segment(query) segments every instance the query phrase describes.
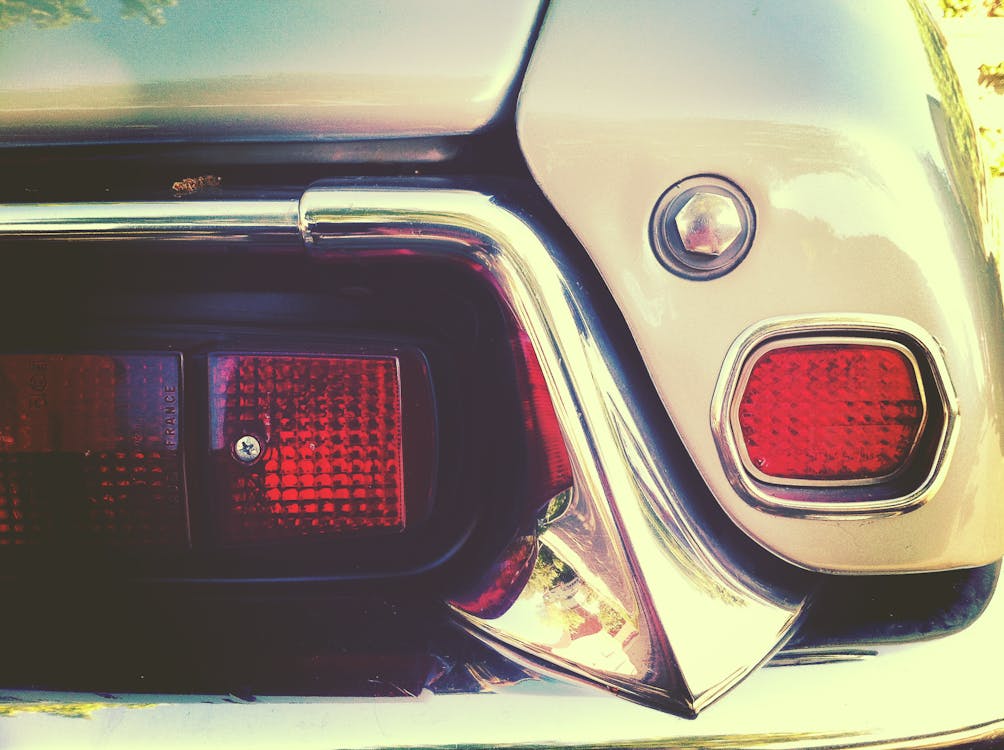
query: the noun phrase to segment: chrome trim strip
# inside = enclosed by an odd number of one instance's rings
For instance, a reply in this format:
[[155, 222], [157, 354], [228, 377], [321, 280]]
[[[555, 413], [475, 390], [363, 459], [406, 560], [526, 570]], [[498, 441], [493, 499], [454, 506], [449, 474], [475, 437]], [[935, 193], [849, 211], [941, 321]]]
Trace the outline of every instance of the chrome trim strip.
[[[754, 350], [742, 365], [735, 389], [729, 398], [729, 422], [735, 443], [739, 449], [739, 457], [746, 471], [756, 480], [771, 485], [810, 488], [858, 487], [883, 484], [903, 474], [908, 468], [928, 422], [928, 403], [918, 362], [912, 351], [898, 342], [886, 339], [844, 336], [825, 336], [821, 337], [779, 337], [768, 341]], [[862, 479], [847, 479], [827, 480], [788, 478], [766, 474], [753, 464], [743, 440], [739, 414], [742, 395], [745, 391], [754, 366], [764, 355], [782, 348], [821, 346], [829, 344], [870, 346], [894, 350], [903, 355], [910, 364], [920, 395], [922, 415], [916, 434], [900, 467], [885, 475]]]
[[[862, 314], [775, 317], [753, 325], [737, 337], [727, 354], [722, 367], [711, 404], [711, 427], [726, 474], [739, 495], [753, 507], [766, 512], [810, 518], [866, 519], [903, 513], [917, 508], [933, 496], [944, 481], [957, 438], [959, 410], [958, 402], [940, 346], [925, 330], [904, 318]], [[733, 405], [747, 364], [752, 356], [767, 343], [833, 338], [876, 340], [884, 345], [897, 340], [906, 340], [915, 347], [910, 356], [921, 355], [933, 376], [944, 412], [943, 427], [934, 452], [935, 459], [928, 473], [915, 489], [900, 496], [884, 499], [841, 500], [837, 502], [801, 498], [795, 499], [780, 496], [781, 484], [775, 480], [761, 483], [748, 471], [733, 423]], [[814, 483], [801, 488], [808, 491], [822, 484]]]
[[300, 243], [297, 229], [298, 199], [280, 200], [248, 200], [81, 203], [27, 204], [0, 204], [0, 240], [75, 240], [134, 241], [138, 239], [194, 241], [204, 243], [247, 241], [283, 241]]

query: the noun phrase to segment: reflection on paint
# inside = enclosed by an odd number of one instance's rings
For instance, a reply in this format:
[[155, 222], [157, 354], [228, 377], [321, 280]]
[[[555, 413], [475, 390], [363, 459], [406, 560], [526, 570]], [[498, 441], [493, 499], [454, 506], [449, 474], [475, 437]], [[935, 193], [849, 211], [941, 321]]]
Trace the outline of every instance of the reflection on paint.
[[[90, 8], [87, 0], [16, 0], [12, 2], [0, 3], [0, 31], [25, 22], [40, 29], [61, 28], [80, 22], [91, 22], [101, 20], [99, 16]], [[178, 0], [120, 0], [120, 16], [124, 19], [136, 19], [152, 26], [160, 26], [166, 23], [165, 8], [177, 6]]]

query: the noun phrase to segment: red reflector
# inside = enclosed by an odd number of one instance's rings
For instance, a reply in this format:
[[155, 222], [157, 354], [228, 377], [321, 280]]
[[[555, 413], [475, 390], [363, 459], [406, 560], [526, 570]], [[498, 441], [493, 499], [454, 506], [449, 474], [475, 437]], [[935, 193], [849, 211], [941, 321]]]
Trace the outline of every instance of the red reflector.
[[918, 380], [917, 367], [910, 354], [892, 345], [864, 343], [806, 343], [773, 348], [759, 356], [747, 369], [748, 375], [741, 392], [736, 420], [746, 450], [747, 468], [766, 481], [879, 481], [905, 468], [925, 422], [925, 405]]
[[[405, 527], [405, 507], [402, 460], [402, 407], [398, 358], [391, 356], [298, 356], [242, 354], [218, 354], [209, 356], [212, 446], [226, 497], [222, 512], [224, 538], [230, 541], [248, 541], [378, 530], [397, 531]], [[256, 456], [255, 444], [262, 448]]]
[[87, 538], [130, 544], [183, 544], [187, 537], [187, 524], [181, 489], [181, 468], [178, 447], [180, 431], [180, 361], [177, 355], [0, 355], [0, 545], [53, 541], [80, 541]]

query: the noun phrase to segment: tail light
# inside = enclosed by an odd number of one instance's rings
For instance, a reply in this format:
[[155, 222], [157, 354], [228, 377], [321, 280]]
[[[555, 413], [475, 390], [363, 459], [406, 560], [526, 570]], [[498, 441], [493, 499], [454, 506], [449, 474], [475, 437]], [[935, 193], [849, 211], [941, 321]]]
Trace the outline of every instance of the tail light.
[[180, 356], [169, 354], [82, 354], [78, 355], [14, 354], [0, 356], [0, 545], [76, 543], [91, 540], [118, 544], [185, 545], [187, 538], [187, 517], [183, 500], [179, 446], [181, 426]]
[[534, 515], [557, 495], [572, 485], [572, 472], [570, 460], [543, 373], [528, 336], [523, 330], [517, 330], [513, 346], [518, 372], [517, 378], [521, 399], [521, 407], [526, 439], [528, 443], [527, 450], [529, 503]]
[[236, 542], [404, 530], [411, 510], [421, 511], [427, 492], [421, 488], [409, 494], [404, 461], [414, 462], [407, 473], [428, 476], [434, 455], [427, 449], [410, 456], [405, 449], [405, 430], [427, 447], [434, 443], [431, 424], [423, 414], [429, 407], [421, 402], [405, 419], [401, 359], [396, 355], [365, 354], [325, 355], [215, 354], [209, 356], [211, 442], [225, 542]]
[[[39, 331], [11, 331], [0, 360], [0, 575], [50, 577], [69, 562], [104, 578], [220, 581], [290, 579], [335, 581], [408, 575], [459, 588], [484, 572], [512, 537], [533, 529], [526, 524], [571, 482], [571, 470], [540, 366], [489, 284], [464, 266], [376, 264], [364, 271], [338, 263], [255, 254], [236, 268], [224, 254], [152, 254], [140, 263], [117, 247], [100, 247], [103, 266], [118, 269], [109, 277], [81, 268], [80, 325], [64, 331], [65, 308]], [[34, 273], [47, 265], [33, 255], [21, 259]], [[37, 340], [54, 353], [22, 354]], [[209, 280], [193, 292], [186, 284], [190, 277]], [[0, 305], [10, 313], [17, 307], [7, 298]]]
[[330, 357], [223, 355], [211, 357], [213, 449], [222, 459], [228, 479], [226, 535], [232, 539], [291, 534], [320, 534], [359, 530], [402, 530], [405, 523], [401, 434], [401, 403], [397, 359], [392, 357]]

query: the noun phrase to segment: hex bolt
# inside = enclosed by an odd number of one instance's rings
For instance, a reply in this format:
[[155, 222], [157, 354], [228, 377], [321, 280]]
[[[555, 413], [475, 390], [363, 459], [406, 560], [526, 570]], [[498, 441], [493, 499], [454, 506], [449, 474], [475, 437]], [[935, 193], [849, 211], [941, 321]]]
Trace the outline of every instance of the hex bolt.
[[236, 440], [233, 445], [233, 455], [239, 461], [246, 464], [252, 464], [261, 456], [262, 450], [262, 445], [260, 440], [254, 435], [244, 435]]
[[733, 201], [725, 196], [709, 192], [696, 192], [679, 211], [674, 220], [684, 247], [688, 252], [709, 256], [718, 256], [730, 247], [743, 231], [742, 219]]

